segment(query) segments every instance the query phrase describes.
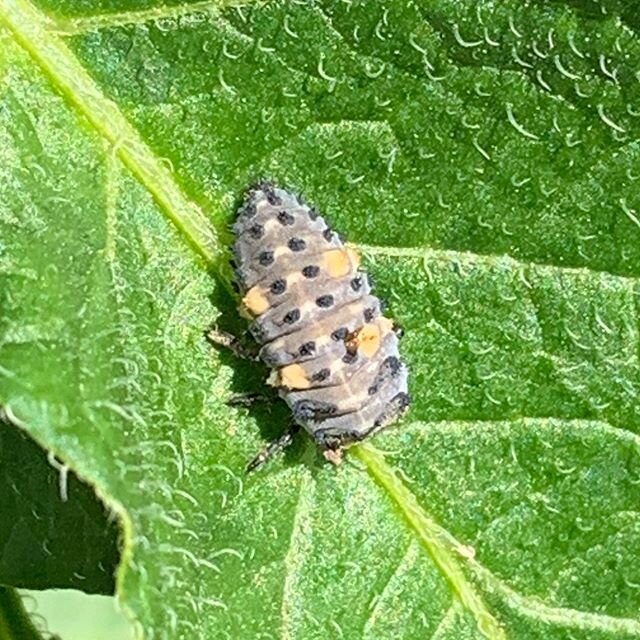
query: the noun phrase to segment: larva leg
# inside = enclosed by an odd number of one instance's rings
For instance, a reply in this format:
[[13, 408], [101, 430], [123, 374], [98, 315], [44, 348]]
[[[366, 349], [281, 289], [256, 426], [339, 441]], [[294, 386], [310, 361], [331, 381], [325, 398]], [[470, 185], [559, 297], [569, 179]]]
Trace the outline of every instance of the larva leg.
[[344, 451], [349, 445], [354, 444], [366, 438], [369, 432], [349, 431], [338, 434], [328, 434], [321, 430], [314, 433], [314, 439], [321, 450], [324, 458], [336, 466], [341, 466], [344, 455]]
[[205, 334], [208, 341], [215, 346], [221, 346], [228, 349], [239, 358], [257, 361], [259, 358], [258, 353], [256, 348], [246, 347], [237, 337], [230, 333], [211, 327]]
[[272, 441], [259, 453], [249, 462], [246, 468], [247, 473], [255, 470], [264, 464], [279, 452], [292, 444], [294, 436], [300, 429], [300, 425], [293, 423], [287, 430], [276, 439]]
[[268, 401], [272, 401], [273, 399], [264, 394], [248, 392], [244, 393], [237, 393], [232, 395], [226, 403], [228, 406], [241, 407], [248, 407], [258, 402]]

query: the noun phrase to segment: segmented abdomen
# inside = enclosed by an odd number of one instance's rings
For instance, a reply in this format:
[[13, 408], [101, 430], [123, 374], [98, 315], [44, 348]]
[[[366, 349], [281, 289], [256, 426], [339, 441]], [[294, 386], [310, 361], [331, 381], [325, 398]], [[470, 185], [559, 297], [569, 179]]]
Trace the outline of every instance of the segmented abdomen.
[[261, 183], [249, 191], [234, 226], [236, 237], [234, 248], [237, 280], [242, 296], [242, 311], [253, 320], [250, 331], [261, 346], [260, 356], [273, 370], [269, 380], [292, 409], [295, 419], [326, 449], [335, 449], [361, 439], [393, 421], [409, 404], [406, 367], [400, 362], [397, 339], [392, 321], [383, 316], [379, 299], [372, 295], [367, 275], [359, 270], [359, 256], [344, 246], [338, 235], [330, 229], [322, 217], [292, 194], [268, 183]]

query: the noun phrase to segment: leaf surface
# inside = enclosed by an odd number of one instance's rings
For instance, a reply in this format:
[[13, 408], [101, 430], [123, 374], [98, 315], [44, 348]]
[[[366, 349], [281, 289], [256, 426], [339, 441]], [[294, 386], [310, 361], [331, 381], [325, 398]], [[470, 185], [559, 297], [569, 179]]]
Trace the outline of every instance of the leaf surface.
[[[38, 441], [90, 482], [124, 521], [125, 548], [116, 591], [149, 638], [390, 638], [603, 639], [640, 637], [638, 564], [640, 477], [638, 418], [639, 139], [637, 14], [624, 3], [331, 2], [230, 5], [212, 3], [94, 2], [0, 0], [0, 336], [0, 401]], [[341, 469], [328, 468], [306, 437], [260, 474], [243, 476], [245, 462], [287, 423], [283, 407], [235, 411], [224, 404], [234, 390], [259, 390], [266, 372], [208, 348], [202, 332], [213, 321], [239, 326], [226, 285], [225, 249], [235, 201], [246, 185], [261, 175], [300, 190], [360, 249], [392, 314], [406, 330], [402, 351], [412, 371], [413, 409], [403, 424], [355, 450]]]

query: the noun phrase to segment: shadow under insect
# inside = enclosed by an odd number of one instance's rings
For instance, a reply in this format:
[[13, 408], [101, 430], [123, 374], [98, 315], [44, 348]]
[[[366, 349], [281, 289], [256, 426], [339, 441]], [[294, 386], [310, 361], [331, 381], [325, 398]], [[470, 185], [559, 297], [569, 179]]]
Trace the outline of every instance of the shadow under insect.
[[[209, 297], [210, 302], [220, 313], [214, 327], [215, 331], [234, 339], [234, 345], [224, 345], [221, 341], [208, 339], [212, 348], [216, 351], [221, 363], [230, 367], [234, 371], [231, 382], [231, 394], [226, 403], [239, 411], [246, 411], [255, 421], [265, 442], [272, 442], [281, 436], [292, 424], [291, 411], [279, 396], [276, 390], [265, 383], [270, 371], [269, 367], [257, 358], [259, 348], [248, 332], [248, 321], [237, 312], [238, 300], [224, 287], [219, 285]], [[292, 444], [284, 449], [284, 465], [289, 466], [300, 461], [301, 453], [310, 441], [301, 433], [296, 435]]]

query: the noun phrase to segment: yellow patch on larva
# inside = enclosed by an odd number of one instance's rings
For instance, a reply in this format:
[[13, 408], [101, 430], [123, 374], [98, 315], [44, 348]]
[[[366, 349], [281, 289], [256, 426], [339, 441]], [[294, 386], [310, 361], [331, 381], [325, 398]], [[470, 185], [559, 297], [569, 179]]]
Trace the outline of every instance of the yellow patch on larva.
[[258, 316], [264, 313], [270, 306], [268, 301], [260, 287], [256, 286], [249, 290], [242, 300], [242, 305], [251, 316]]
[[360, 257], [355, 250], [350, 248], [344, 249], [339, 248], [326, 251], [323, 256], [324, 267], [330, 276], [336, 278], [343, 277], [356, 270], [360, 263]]
[[306, 389], [310, 387], [310, 382], [306, 375], [304, 368], [298, 364], [291, 364], [280, 369], [278, 373], [279, 379], [279, 385], [291, 389]]
[[368, 323], [358, 330], [346, 343], [348, 351], [355, 352], [357, 351], [368, 357], [372, 357], [379, 350], [381, 343], [381, 331], [378, 324]]
[[365, 325], [358, 336], [359, 344], [359, 349], [366, 357], [372, 357], [379, 350], [381, 343], [381, 337], [380, 326], [371, 324], [369, 325]]
[[353, 353], [358, 351], [369, 358], [376, 354], [380, 347], [383, 339], [387, 334], [393, 331], [393, 321], [383, 316], [378, 318], [372, 323], [368, 323], [352, 334], [346, 342], [347, 350]]

